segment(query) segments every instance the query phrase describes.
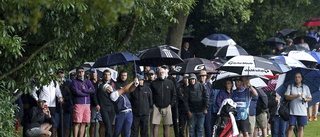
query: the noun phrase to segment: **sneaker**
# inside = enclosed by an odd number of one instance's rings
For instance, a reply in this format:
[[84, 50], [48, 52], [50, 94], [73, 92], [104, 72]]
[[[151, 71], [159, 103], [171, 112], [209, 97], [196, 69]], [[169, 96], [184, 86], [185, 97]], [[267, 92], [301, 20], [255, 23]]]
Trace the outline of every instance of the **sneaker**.
[[271, 130], [268, 130], [268, 133], [266, 134], [271, 135]]
[[258, 134], [259, 137], [262, 136], [262, 130], [261, 132], [259, 129]]
[[314, 117], [314, 121], [317, 121], [317, 117]]
[[312, 121], [312, 117], [310, 117], [309, 116], [308, 121]]

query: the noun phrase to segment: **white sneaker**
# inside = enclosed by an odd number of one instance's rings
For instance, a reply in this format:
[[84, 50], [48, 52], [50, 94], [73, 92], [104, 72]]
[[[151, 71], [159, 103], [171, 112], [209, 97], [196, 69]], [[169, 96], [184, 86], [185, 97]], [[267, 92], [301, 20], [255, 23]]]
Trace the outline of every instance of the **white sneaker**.
[[270, 135], [271, 135], [271, 130], [268, 130], [267, 134]]
[[262, 136], [262, 130], [261, 132], [259, 129], [258, 134], [259, 137]]

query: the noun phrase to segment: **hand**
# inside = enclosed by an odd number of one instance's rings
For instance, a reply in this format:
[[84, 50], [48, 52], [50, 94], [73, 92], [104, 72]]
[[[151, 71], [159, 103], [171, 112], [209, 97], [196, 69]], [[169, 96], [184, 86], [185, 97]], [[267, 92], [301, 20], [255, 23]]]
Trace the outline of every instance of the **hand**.
[[97, 111], [100, 111], [100, 106], [98, 104], [96, 107]]
[[206, 108], [205, 110], [203, 110], [204, 115], [206, 115], [208, 113]]
[[191, 112], [189, 110], [188, 114], [188, 118], [191, 119], [193, 118], [193, 116]]
[[58, 102], [61, 103], [63, 102], [63, 98], [61, 96], [59, 99], [58, 97]]

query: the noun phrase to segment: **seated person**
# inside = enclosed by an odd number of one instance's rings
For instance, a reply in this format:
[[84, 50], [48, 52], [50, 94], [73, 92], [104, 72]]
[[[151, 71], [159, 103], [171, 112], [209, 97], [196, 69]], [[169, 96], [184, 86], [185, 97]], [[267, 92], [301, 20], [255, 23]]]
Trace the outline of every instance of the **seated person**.
[[32, 109], [28, 115], [28, 119], [29, 119], [26, 125], [27, 130], [26, 131], [26, 135], [29, 137], [47, 136], [51, 136], [51, 132], [49, 131], [51, 128], [54, 121], [53, 117], [51, 115], [46, 103], [46, 100], [39, 99], [38, 106], [33, 107]]

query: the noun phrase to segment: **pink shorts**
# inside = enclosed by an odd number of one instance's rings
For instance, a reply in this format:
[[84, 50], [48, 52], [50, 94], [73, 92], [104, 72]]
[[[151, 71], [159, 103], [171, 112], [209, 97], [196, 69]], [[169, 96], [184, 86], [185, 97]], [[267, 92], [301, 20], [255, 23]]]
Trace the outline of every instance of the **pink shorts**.
[[76, 104], [74, 105], [73, 114], [73, 122], [78, 123], [89, 123], [90, 121], [90, 114], [91, 116], [90, 108], [90, 104]]

